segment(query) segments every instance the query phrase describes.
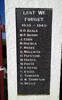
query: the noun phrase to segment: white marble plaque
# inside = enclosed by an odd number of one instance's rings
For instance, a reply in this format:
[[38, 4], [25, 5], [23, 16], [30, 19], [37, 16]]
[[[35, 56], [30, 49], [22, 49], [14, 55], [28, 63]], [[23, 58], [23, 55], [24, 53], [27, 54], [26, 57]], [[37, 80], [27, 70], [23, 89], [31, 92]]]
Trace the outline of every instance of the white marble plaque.
[[61, 42], [62, 24], [62, 1], [56, 0], [55, 1], [49, 0], [24, 0], [26, 1], [20, 0], [5, 0], [5, 7], [6, 25], [6, 31], [7, 49], [7, 58], [8, 76], [8, 100], [49, 100], [59, 100], [60, 86], [60, 79], [61, 61]]

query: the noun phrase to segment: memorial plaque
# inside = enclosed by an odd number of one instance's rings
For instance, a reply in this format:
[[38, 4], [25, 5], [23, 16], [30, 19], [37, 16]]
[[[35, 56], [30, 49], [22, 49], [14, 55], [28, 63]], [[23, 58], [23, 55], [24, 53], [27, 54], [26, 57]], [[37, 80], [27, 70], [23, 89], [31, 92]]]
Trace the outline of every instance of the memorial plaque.
[[16, 11], [16, 30], [17, 46], [17, 88], [18, 94], [48, 94], [46, 95], [50, 94], [50, 72], [51, 68], [50, 70], [51, 60], [51, 41], [52, 25], [52, 9], [44, 8], [46, 9], [42, 8], [40, 9], [38, 8], [17, 8]]
[[7, 48], [7, 56], [8, 80], [8, 100], [59, 100], [60, 82], [61, 58], [61, 40], [62, 28], [61, 30], [62, 24], [62, 0], [53, 0], [55, 1], [49, 0], [9, 0], [5, 0], [5, 11], [6, 29]]

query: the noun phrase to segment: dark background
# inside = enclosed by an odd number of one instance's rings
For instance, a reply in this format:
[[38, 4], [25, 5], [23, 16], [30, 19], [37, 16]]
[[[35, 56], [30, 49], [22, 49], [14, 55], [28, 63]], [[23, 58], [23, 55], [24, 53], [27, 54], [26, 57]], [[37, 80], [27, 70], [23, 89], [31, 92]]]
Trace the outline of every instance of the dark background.
[[[52, 26], [52, 9], [32, 8], [17, 8], [16, 11], [16, 30], [17, 46], [17, 74], [18, 90], [18, 94], [28, 94], [26, 95], [32, 94], [30, 95], [35, 94], [42, 94], [46, 95], [44, 94], [49, 95], [50, 93], [50, 68], [51, 52], [51, 42]], [[40, 55], [41, 57], [37, 59], [36, 63], [35, 61], [35, 66], [38, 66], [38, 68], [37, 72], [34, 73], [37, 74], [38, 72], [41, 79], [44, 78], [45, 78], [46, 81], [42, 82], [37, 81], [35, 86], [30, 86], [20, 85], [20, 66], [21, 68], [20, 63], [20, 56], [19, 58], [20, 54], [20, 42], [19, 44], [20, 40], [20, 34], [19, 30], [24, 28], [20, 25], [23, 23], [27, 23], [25, 24], [30, 23], [31, 23], [32, 27], [28, 28], [28, 27], [24, 29], [38, 29], [38, 33], [36, 34], [40, 35], [36, 38], [36, 37], [31, 38], [34, 40], [32, 41], [37, 43], [37, 46], [35, 46], [35, 50], [40, 50], [41, 54]], [[40, 20], [39, 24], [43, 24], [43, 23], [48, 25], [46, 28], [42, 27], [44, 28], [39, 28], [35, 27], [37, 26], [33, 27], [34, 23], [36, 26], [38, 23], [39, 22], [29, 21], [31, 22], [26, 22], [24, 21], [24, 17], [28, 17], [32, 18], [31, 17], [35, 18], [42, 17], [44, 18], [44, 20], [42, 23]], [[28, 15], [24, 16], [22, 13], [24, 10], [31, 11], [35, 10], [36, 11], [35, 15]], [[43, 11], [45, 11], [46, 14], [44, 15], [39, 15], [37, 14], [38, 10]], [[25, 32], [26, 34], [28, 33], [26, 32]], [[24, 80], [24, 75], [23, 78]], [[21, 11], [21, 15], [20, 13]], [[23, 35], [23, 32], [22, 33]], [[24, 52], [24, 49], [23, 50]]]

